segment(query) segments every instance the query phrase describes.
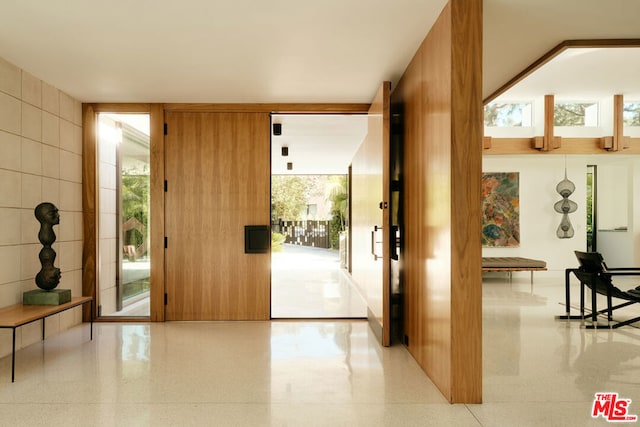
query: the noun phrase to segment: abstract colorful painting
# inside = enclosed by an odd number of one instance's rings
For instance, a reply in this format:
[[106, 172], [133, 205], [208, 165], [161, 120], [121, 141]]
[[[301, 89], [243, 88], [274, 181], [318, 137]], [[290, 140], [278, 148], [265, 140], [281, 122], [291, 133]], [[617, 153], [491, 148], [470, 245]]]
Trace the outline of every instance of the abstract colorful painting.
[[482, 247], [516, 247], [520, 245], [519, 206], [519, 173], [514, 171], [509, 173], [483, 173], [482, 178]]

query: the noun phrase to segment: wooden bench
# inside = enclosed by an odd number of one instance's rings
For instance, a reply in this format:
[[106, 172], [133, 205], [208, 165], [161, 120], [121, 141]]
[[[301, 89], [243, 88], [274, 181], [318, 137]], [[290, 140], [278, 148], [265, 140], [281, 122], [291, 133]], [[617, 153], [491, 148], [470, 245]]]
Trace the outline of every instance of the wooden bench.
[[92, 341], [93, 333], [93, 310], [92, 297], [73, 297], [70, 302], [59, 305], [28, 305], [18, 304], [0, 309], [0, 329], [13, 329], [12, 352], [12, 371], [11, 375], [13, 383], [15, 378], [15, 363], [16, 341], [16, 328], [42, 319], [42, 339], [45, 340], [45, 323], [44, 319], [51, 316], [62, 312], [88, 303], [91, 308], [90, 335]]
[[482, 272], [504, 272], [508, 273], [510, 284], [512, 280], [512, 272], [517, 271], [531, 271], [531, 291], [533, 291], [533, 271], [545, 271], [547, 270], [545, 261], [519, 257], [482, 257]]

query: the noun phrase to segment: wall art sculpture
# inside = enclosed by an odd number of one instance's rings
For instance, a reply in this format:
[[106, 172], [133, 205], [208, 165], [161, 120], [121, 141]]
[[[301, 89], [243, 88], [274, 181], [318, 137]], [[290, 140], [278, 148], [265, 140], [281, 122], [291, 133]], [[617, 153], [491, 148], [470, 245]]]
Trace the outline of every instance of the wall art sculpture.
[[572, 238], [575, 233], [569, 218], [568, 214], [577, 211], [577, 203], [570, 200], [569, 197], [575, 190], [575, 184], [567, 178], [567, 172], [565, 166], [565, 175], [563, 180], [559, 182], [555, 190], [561, 195], [562, 199], [554, 204], [554, 210], [562, 215], [562, 219], [557, 229], [556, 234], [559, 239]]

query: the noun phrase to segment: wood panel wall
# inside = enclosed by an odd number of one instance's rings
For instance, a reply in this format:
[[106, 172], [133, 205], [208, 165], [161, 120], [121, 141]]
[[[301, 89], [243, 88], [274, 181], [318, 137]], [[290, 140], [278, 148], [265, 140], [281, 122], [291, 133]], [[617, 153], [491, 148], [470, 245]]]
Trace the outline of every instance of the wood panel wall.
[[352, 230], [352, 278], [362, 292], [367, 303], [369, 319], [376, 334], [380, 340], [382, 336], [383, 300], [382, 287], [382, 281], [383, 263], [382, 258], [374, 259], [372, 250], [382, 257], [382, 244], [376, 244], [372, 249], [372, 238], [378, 241], [382, 241], [382, 232], [378, 230], [373, 238], [374, 226], [383, 227], [383, 214], [377, 204], [383, 200], [382, 169], [382, 157], [383, 141], [379, 132], [372, 132], [371, 126], [367, 135], [352, 160], [352, 185], [351, 194], [352, 200], [350, 225]]
[[482, 399], [482, 349], [480, 195], [482, 122], [482, 1], [478, 0], [451, 0], [425, 39], [392, 95], [394, 110], [403, 111], [404, 129], [404, 247], [403, 258], [405, 297], [405, 341], [410, 352], [451, 403], [479, 403]]
[[452, 8], [452, 142], [452, 251], [452, 379], [451, 402], [480, 403], [482, 399], [482, 289], [481, 266], [482, 251], [481, 246], [481, 192], [482, 150], [480, 142], [483, 134], [482, 69], [482, 0], [456, 0], [451, 2]]
[[[98, 227], [97, 194], [97, 127], [96, 112], [93, 105], [83, 104], [83, 148], [82, 171], [82, 194], [83, 216], [83, 259], [82, 282], [82, 296], [93, 296], [92, 307], [92, 313], [97, 313], [96, 289], [98, 257], [97, 234]], [[91, 311], [83, 306], [83, 321], [89, 321]]]
[[150, 196], [151, 212], [150, 217], [151, 239], [150, 245], [151, 261], [150, 281], [151, 285], [150, 294], [150, 321], [164, 321], [165, 315], [164, 305], [165, 279], [164, 237], [165, 227], [164, 194], [165, 165], [164, 128], [164, 111], [161, 104], [151, 104], [150, 109], [150, 158], [151, 168]]
[[165, 177], [168, 183], [165, 199], [165, 232], [168, 239], [165, 262], [166, 271], [165, 284], [168, 300], [166, 307], [166, 320], [268, 320], [270, 316], [270, 253], [245, 253], [245, 225], [270, 225], [270, 118], [268, 113], [240, 113], [168, 112], [166, 118], [168, 130], [165, 142]]
[[389, 123], [390, 118], [389, 105], [390, 82], [384, 82], [377, 92], [368, 113], [368, 132], [353, 159], [351, 170], [352, 184], [351, 229], [352, 277], [364, 295], [367, 303], [369, 321], [372, 329], [384, 346], [390, 345], [389, 285], [389, 216], [388, 209], [381, 209], [380, 204], [389, 201]]

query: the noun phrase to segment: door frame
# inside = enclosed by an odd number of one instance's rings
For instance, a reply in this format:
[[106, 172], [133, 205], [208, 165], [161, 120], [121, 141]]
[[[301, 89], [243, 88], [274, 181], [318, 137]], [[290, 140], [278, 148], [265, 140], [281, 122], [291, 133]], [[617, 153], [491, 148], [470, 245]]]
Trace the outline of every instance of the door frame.
[[[351, 242], [352, 237], [351, 218], [352, 212], [351, 208], [352, 204], [351, 197], [352, 190], [351, 183], [351, 172], [352, 166], [349, 162], [346, 173], [342, 174], [333, 174], [321, 173], [316, 176], [333, 176], [344, 175], [346, 178], [347, 204], [347, 216], [346, 220], [347, 232], [347, 245], [345, 249], [346, 253], [346, 271], [350, 276], [352, 263], [351, 256], [352, 249]], [[283, 111], [271, 113], [271, 146], [273, 155], [274, 134], [273, 131], [274, 127], [273, 116], [278, 116], [287, 115], [291, 116], [295, 115], [300, 116], [310, 114], [321, 116], [341, 116], [350, 115], [363, 117], [367, 115], [368, 110], [371, 106], [367, 105], [362, 110], [358, 109], [353, 111], [336, 111], [306, 112], [289, 112]], [[300, 175], [313, 176], [317, 174], [307, 174], [303, 173]], [[270, 174], [273, 182], [273, 167]], [[362, 319], [365, 317], [353, 317], [353, 319]], [[271, 161], [273, 164], [273, 156]], [[273, 272], [271, 276], [273, 280]], [[273, 290], [273, 282], [271, 286]], [[282, 317], [286, 319], [288, 317]]]
[[[83, 241], [83, 257], [82, 296], [93, 296], [92, 306], [95, 320], [100, 320], [97, 309], [98, 303], [97, 298], [100, 251], [98, 234], [99, 228], [99, 196], [97, 118], [98, 113], [134, 114], [139, 113], [150, 114], [150, 151], [151, 187], [150, 194], [151, 204], [150, 249], [151, 263], [150, 286], [150, 321], [164, 321], [164, 248], [163, 244], [164, 224], [164, 139], [163, 131], [164, 115], [162, 104], [127, 104], [87, 103], [82, 105], [83, 123], [82, 137], [83, 149], [82, 165], [83, 221], [84, 236]], [[140, 317], [109, 317], [108, 321], [140, 321]], [[89, 321], [91, 314], [90, 307], [83, 307], [83, 321]]]
[[[99, 227], [97, 161], [97, 113], [105, 112], [118, 113], [150, 113], [151, 135], [151, 214], [153, 218], [151, 222], [151, 256], [154, 260], [151, 265], [150, 322], [165, 322], [164, 301], [165, 290], [164, 277], [164, 235], [165, 231], [164, 186], [165, 179], [164, 172], [164, 115], [166, 111], [258, 112], [285, 114], [320, 114], [324, 113], [337, 114], [366, 114], [370, 104], [362, 103], [278, 103], [256, 104], [163, 103], [82, 103], [82, 144], [83, 148], [82, 165], [82, 210], [84, 235], [83, 240], [83, 251], [82, 296], [93, 296], [92, 311], [88, 305], [83, 306], [83, 321], [89, 321], [93, 312], [93, 320], [101, 321], [97, 316], [97, 303], [96, 298], [99, 263], [98, 231]], [[110, 322], [118, 321], [123, 322], [132, 321], [139, 322], [140, 318], [122, 318], [108, 318]]]

